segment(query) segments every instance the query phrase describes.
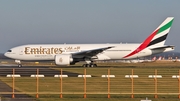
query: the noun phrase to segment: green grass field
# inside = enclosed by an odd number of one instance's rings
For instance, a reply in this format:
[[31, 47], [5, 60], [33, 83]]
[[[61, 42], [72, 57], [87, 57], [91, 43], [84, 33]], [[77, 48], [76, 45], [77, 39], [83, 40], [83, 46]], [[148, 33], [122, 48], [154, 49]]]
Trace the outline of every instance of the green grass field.
[[[177, 78], [172, 78], [173, 75], [179, 75], [180, 63], [178, 62], [155, 62], [151, 63], [135, 63], [131, 64], [121, 63], [107, 63], [99, 64], [100, 67], [96, 68], [80, 68], [79, 65], [74, 66], [70, 67], [56, 67], [52, 69], [67, 71], [74, 73], [84, 74], [84, 69], [86, 69], [86, 75], [92, 75], [93, 77], [86, 79], [86, 90], [87, 98], [83, 98], [84, 92], [84, 78], [73, 77], [63, 78], [62, 81], [62, 89], [63, 99], [59, 98], [60, 96], [60, 78], [50, 77], [39, 78], [39, 99], [35, 99], [38, 101], [95, 101], [139, 101], [147, 97], [154, 101], [179, 101], [178, 97], [179, 91], [179, 82]], [[19, 78], [15, 78], [15, 89], [21, 91], [21, 93], [25, 93], [30, 95], [35, 98], [36, 96], [36, 78], [24, 77]], [[155, 80], [152, 78], [148, 78], [149, 75], [155, 75], [155, 70], [157, 70], [157, 75], [161, 75], [163, 77], [157, 79], [157, 90], [158, 98], [154, 99], [155, 89]], [[109, 99], [107, 98], [108, 90], [108, 78], [102, 78], [101, 75], [108, 75], [108, 69], [110, 69], [110, 75], [115, 75], [115, 78], [109, 78], [110, 90], [110, 94], [111, 98]], [[132, 90], [132, 78], [125, 78], [125, 75], [131, 75], [133, 71], [133, 75], [138, 75], [140, 78], [133, 78], [133, 90], [134, 98], [131, 98]], [[12, 78], [0, 77], [1, 80], [7, 84], [12, 87]]]

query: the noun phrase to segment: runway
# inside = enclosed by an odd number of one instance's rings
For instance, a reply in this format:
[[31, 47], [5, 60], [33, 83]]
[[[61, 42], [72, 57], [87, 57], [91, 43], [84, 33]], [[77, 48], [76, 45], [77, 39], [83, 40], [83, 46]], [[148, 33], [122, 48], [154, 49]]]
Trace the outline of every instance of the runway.
[[[16, 66], [12, 65], [14, 66], [9, 65], [7, 66], [0, 65], [0, 77], [7, 77], [7, 75], [11, 74], [12, 76], [13, 72], [13, 68], [14, 70], [14, 74], [17, 74], [21, 76], [22, 77], [30, 77], [32, 75], [36, 75], [37, 73], [37, 68], [39, 71], [39, 75], [44, 75], [46, 77], [54, 77], [54, 75], [59, 75], [62, 73], [58, 70], [52, 69], [47, 66], [24, 66], [20, 68]], [[12, 94], [1, 94], [1, 96], [8, 99], [8, 101], [25, 101], [23, 100], [30, 101], [34, 101], [34, 98], [32, 98], [28, 95], [24, 94], [15, 94], [15, 98], [14, 99], [10, 99], [12, 98]], [[0, 80], [0, 93], [3, 92], [12, 92], [12, 88], [5, 83]], [[68, 75], [68, 77], [78, 77], [79, 74], [77, 73], [70, 72], [66, 71], [62, 71], [63, 76], [64, 75]], [[16, 90], [15, 90], [15, 92], [20, 92]], [[24, 98], [26, 99], [23, 99]]]
[[[5, 77], [9, 74], [13, 74], [13, 68], [15, 69], [14, 74], [17, 74], [21, 76], [22, 77], [30, 77], [31, 75], [35, 75], [37, 74], [37, 70], [38, 68], [39, 72], [38, 74], [40, 75], [44, 75], [46, 77], [54, 77], [54, 75], [60, 75], [61, 73], [59, 70], [52, 69], [47, 66], [24, 66], [20, 68], [16, 66], [0, 66], [0, 77]], [[70, 72], [66, 71], [62, 71], [62, 76], [63, 75], [68, 75], [68, 77], [78, 77], [79, 74], [77, 73]]]

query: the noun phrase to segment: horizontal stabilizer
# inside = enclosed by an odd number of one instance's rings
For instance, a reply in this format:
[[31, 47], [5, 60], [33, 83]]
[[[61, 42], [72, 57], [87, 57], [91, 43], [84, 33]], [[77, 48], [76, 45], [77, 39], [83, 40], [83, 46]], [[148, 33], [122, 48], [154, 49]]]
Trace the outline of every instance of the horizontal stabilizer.
[[174, 49], [175, 46], [163, 46], [159, 47], [153, 48], [150, 50], [154, 50], [163, 49], [170, 48]]

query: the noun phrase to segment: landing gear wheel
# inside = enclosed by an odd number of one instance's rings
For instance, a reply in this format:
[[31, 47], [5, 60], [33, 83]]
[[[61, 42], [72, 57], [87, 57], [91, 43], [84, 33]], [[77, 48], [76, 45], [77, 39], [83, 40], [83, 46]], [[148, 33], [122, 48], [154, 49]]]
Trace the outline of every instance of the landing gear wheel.
[[90, 67], [94, 67], [94, 64], [90, 64]]
[[83, 64], [83, 67], [97, 67], [97, 64]]
[[97, 64], [90, 64], [90, 67], [97, 67]]
[[22, 65], [20, 64], [18, 64], [18, 67], [22, 67]]
[[90, 67], [90, 65], [88, 64], [86, 64], [86, 67]]
[[83, 67], [89, 67], [89, 65], [87, 64], [83, 64]]

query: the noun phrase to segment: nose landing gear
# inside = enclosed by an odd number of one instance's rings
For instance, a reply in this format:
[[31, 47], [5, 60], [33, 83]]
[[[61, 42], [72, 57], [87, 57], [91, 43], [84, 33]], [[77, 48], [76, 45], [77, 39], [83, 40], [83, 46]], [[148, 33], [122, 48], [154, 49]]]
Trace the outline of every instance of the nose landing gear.
[[18, 67], [22, 67], [22, 64], [18, 64]]
[[15, 60], [15, 61], [18, 65], [18, 67], [22, 67], [21, 61], [19, 60]]

